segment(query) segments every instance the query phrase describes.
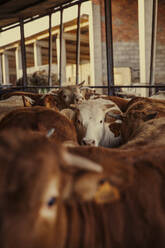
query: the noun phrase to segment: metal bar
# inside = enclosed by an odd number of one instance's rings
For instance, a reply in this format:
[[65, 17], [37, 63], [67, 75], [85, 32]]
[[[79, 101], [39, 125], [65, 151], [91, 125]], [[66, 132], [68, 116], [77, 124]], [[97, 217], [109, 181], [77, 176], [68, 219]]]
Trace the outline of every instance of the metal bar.
[[61, 9], [60, 12], [60, 56], [59, 61], [60, 59], [59, 64], [59, 84], [61, 88], [62, 85], [62, 51], [63, 53], [62, 49], [62, 45], [63, 33], [63, 9]]
[[[154, 61], [154, 57], [155, 41], [155, 34], [156, 36], [155, 32], [156, 18], [156, 10], [157, 12], [156, 4], [156, 0], [153, 0], [152, 18], [152, 27], [151, 42], [151, 53], [150, 57], [151, 55], [150, 62], [150, 74], [149, 83], [151, 86], [154, 82], [153, 81], [153, 71]], [[151, 96], [152, 92], [151, 88], [150, 90], [149, 88], [149, 96]]]
[[[70, 0], [68, 0], [68, 3], [64, 5], [64, 4], [57, 7], [55, 7], [51, 8], [51, 13], [53, 13], [57, 12], [61, 10], [62, 7], [62, 9], [66, 9], [68, 8], [76, 5], [80, 3], [81, 1], [81, 3], [89, 1], [90, 0], [80, 0], [70, 3]], [[12, 23], [8, 25], [5, 25], [1, 27], [0, 32], [4, 32], [11, 29], [19, 26], [19, 22], [18, 24], [15, 24], [15, 22]], [[46, 16], [50, 13], [50, 8], [49, 11], [45, 14], [34, 17], [33, 16], [30, 20], [29, 18], [26, 20], [24, 20], [24, 24], [28, 23], [29, 22], [34, 21], [38, 19]], [[10, 26], [13, 25], [15, 26]]]
[[26, 56], [26, 50], [25, 43], [24, 28], [24, 24], [23, 19], [20, 19], [20, 25], [21, 41], [21, 54], [22, 62], [23, 78], [23, 85], [24, 87], [27, 86], [27, 71]]
[[81, 7], [81, 3], [79, 3], [78, 6], [78, 10], [77, 25], [77, 32], [76, 47], [76, 84], [80, 83], [79, 82], [79, 72], [80, 56], [80, 17]]
[[[38, 85], [34, 86], [28, 86], [24, 87], [20, 86], [2, 85], [0, 85], [0, 89], [3, 88], [19, 89], [22, 88], [20, 89], [24, 88], [28, 89], [29, 88], [59, 88], [59, 86], [36, 86]], [[118, 86], [114, 85], [116, 86], [109, 86], [112, 88], [165, 88], [165, 85], [156, 85], [148, 86], [150, 85], [146, 86], [145, 85], [135, 86], [130, 86], [116, 85]], [[108, 88], [108, 86], [104, 86], [100, 85], [102, 86], [87, 86], [90, 88], [100, 88], [98, 89], [103, 88], [103, 89], [106, 88], [104, 89]]]
[[111, 0], [104, 0], [105, 8], [105, 16], [106, 34], [106, 46], [107, 64], [107, 70], [108, 88], [108, 95], [114, 95], [114, 90], [111, 86], [115, 85], [114, 84], [114, 71], [113, 54], [113, 44], [112, 27], [112, 13], [111, 4]]
[[135, 86], [129, 85], [130, 86], [126, 85], [122, 86], [124, 85], [113, 85], [115, 86], [111, 85], [113, 86], [87, 86], [90, 88], [109, 88], [107, 87], [114, 88], [165, 88], [165, 85], [156, 85], [148, 86], [150, 85], [147, 86], [143, 85], [137, 86], [137, 85]]
[[49, 65], [48, 70], [48, 85], [51, 86], [52, 86], [52, 79], [51, 75], [52, 67], [52, 15], [50, 12], [49, 17], [49, 41], [48, 56]]

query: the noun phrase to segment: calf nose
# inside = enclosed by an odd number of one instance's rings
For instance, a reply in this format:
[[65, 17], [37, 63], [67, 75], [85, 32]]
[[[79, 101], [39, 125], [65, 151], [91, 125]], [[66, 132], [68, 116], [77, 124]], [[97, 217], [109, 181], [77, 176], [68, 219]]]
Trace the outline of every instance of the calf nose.
[[82, 97], [78, 97], [80, 98], [76, 98], [75, 101], [76, 104], [83, 103], [81, 102], [85, 99]]
[[83, 138], [81, 143], [83, 144], [81, 145], [95, 146], [95, 140], [91, 139], [87, 139]]

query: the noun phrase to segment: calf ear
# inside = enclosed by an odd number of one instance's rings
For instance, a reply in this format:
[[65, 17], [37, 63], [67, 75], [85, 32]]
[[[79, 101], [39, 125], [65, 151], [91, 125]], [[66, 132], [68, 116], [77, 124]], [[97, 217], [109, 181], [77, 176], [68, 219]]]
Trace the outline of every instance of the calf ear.
[[75, 180], [74, 187], [74, 192], [77, 198], [84, 201], [93, 201], [97, 203], [102, 204], [110, 202], [112, 202], [119, 199], [120, 198], [120, 194], [119, 191], [116, 186], [112, 185], [111, 184], [108, 178], [104, 178], [106, 177], [103, 175], [98, 174], [89, 172], [91, 173], [87, 173], [80, 175], [79, 176], [77, 180]]
[[25, 96], [22, 96], [24, 107], [32, 107], [32, 106], [34, 102], [35, 101], [30, 98]]
[[120, 168], [119, 171], [112, 173], [106, 178], [103, 178], [98, 181], [98, 188], [97, 190], [94, 198], [97, 203], [105, 203], [114, 201], [119, 199], [120, 197], [120, 192], [124, 190], [131, 185], [133, 178], [133, 174], [132, 170], [129, 170], [125, 168]]

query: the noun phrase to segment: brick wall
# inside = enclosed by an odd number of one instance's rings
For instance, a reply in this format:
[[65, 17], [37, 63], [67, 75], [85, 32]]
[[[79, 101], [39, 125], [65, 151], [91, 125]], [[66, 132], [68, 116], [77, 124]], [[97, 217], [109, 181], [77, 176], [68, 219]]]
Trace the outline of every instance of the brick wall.
[[156, 69], [155, 74], [157, 83], [158, 82], [164, 82], [165, 84], [165, 1], [163, 0], [159, 0], [158, 3], [158, 14], [157, 31], [157, 41], [156, 58]]
[[[114, 49], [114, 67], [130, 67], [132, 72], [132, 82], [139, 82], [139, 55], [138, 20], [138, 0], [112, 0], [112, 17]], [[165, 82], [165, 0], [159, 0], [158, 9], [158, 23], [157, 38], [156, 61], [156, 82]], [[102, 31], [101, 29], [102, 35], [102, 45], [103, 67], [103, 81], [107, 82], [106, 77], [106, 60], [105, 31], [105, 27], [104, 4], [104, 0], [92, 0], [96, 4], [100, 4], [102, 25], [101, 24]]]

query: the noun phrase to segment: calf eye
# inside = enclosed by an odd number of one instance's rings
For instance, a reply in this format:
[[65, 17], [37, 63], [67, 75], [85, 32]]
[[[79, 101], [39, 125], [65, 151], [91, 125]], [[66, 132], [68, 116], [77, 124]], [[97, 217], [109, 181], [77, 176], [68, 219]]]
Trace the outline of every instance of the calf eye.
[[64, 98], [66, 98], [66, 95], [63, 95]]
[[101, 119], [100, 123], [104, 122], [102, 121]]
[[56, 197], [51, 197], [47, 203], [48, 207], [52, 207], [56, 202], [57, 198], [56, 200]]

